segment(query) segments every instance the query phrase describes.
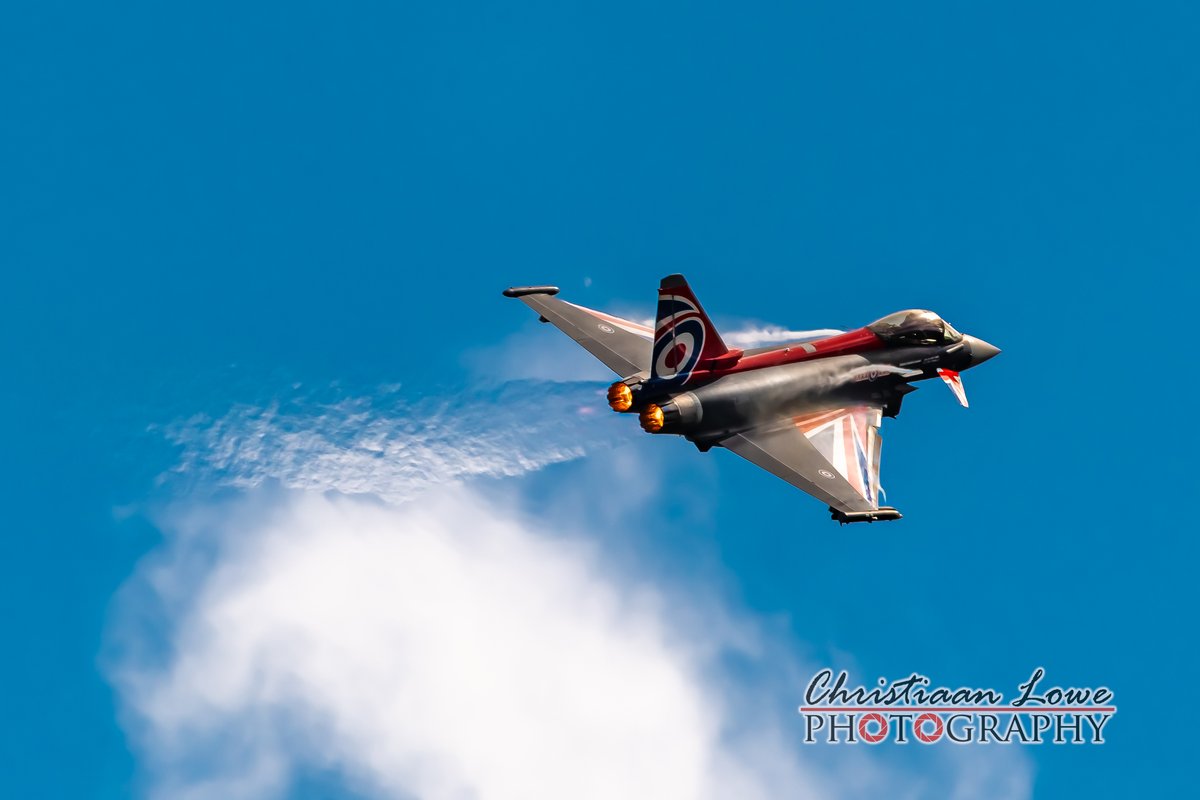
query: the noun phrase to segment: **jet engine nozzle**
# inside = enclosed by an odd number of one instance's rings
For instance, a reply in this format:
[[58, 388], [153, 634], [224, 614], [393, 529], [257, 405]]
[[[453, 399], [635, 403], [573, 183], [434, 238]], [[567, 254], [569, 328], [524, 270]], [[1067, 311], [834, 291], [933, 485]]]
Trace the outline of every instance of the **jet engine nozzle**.
[[696, 428], [703, 415], [703, 408], [699, 399], [694, 393], [688, 392], [674, 396], [660, 404], [652, 404], [645, 406], [639, 415], [639, 421], [643, 429], [651, 433], [685, 433]]
[[627, 412], [632, 408], [633, 402], [633, 398], [632, 391], [629, 385], [624, 382], [616, 382], [609, 387], [607, 395], [608, 404], [614, 411], [621, 412]]
[[651, 433], [656, 433], [661, 432], [664, 426], [664, 415], [662, 410], [658, 405], [650, 404], [643, 409], [639, 415], [639, 422], [644, 431]]

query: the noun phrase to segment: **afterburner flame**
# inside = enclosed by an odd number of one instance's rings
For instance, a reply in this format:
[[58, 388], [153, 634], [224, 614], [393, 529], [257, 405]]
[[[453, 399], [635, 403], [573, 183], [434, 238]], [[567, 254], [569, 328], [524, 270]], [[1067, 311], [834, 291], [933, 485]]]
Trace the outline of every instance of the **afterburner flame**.
[[629, 386], [622, 382], [613, 383], [609, 388], [607, 398], [610, 406], [614, 411], [621, 412], [625, 412], [629, 411], [633, 403], [632, 392]]
[[664, 423], [664, 416], [661, 408], [654, 404], [650, 404], [642, 410], [639, 416], [639, 422], [644, 430], [651, 433], [656, 433], [662, 430]]

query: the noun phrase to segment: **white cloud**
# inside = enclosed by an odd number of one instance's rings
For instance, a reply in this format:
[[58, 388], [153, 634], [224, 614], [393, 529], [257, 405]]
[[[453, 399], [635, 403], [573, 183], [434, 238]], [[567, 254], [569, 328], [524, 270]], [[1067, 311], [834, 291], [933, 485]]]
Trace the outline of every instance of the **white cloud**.
[[618, 437], [617, 416], [607, 408], [602, 389], [590, 385], [516, 382], [485, 391], [464, 391], [454, 396], [411, 401], [394, 386], [371, 395], [322, 402], [311, 399], [299, 387], [270, 406], [238, 405], [218, 420], [200, 416], [166, 427], [165, 436], [183, 449], [175, 474], [203, 482], [213, 477], [237, 488], [253, 488], [273, 480], [288, 488], [374, 495], [398, 503], [426, 489], [474, 477], [512, 477], [607, 447]]
[[[432, 800], [648, 797], [658, 798], [891, 797], [1026, 797], [1029, 793], [1028, 763], [1011, 749], [907, 748], [912, 763], [893, 763], [879, 751], [850, 747], [806, 749], [795, 741], [801, 675], [812, 674], [789, 643], [769, 634], [738, 605], [685, 577], [653, 584], [626, 563], [618, 569], [606, 551], [611, 517], [647, 518], [651, 491], [632, 501], [605, 484], [604, 470], [591, 471], [593, 495], [611, 498], [605, 519], [523, 513], [513, 492], [479, 492], [470, 475], [514, 475], [560, 459], [516, 450], [481, 417], [464, 429], [414, 419], [414, 406], [375, 399], [321, 412], [236, 410], [222, 420], [176, 427], [190, 471], [227, 484], [251, 488], [272, 479], [298, 490], [251, 489], [223, 505], [178, 505], [164, 523], [165, 545], [144, 563], [115, 606], [110, 667], [128, 729], [155, 795], [173, 798], [283, 797], [298, 776], [329, 770], [366, 797], [420, 797]], [[406, 465], [371, 471], [357, 453], [370, 441]], [[748, 680], [726, 666], [732, 656], [755, 674]], [[464, 453], [464, 433], [489, 444]], [[491, 422], [502, 427], [512, 421], [502, 410]], [[328, 496], [327, 490], [352, 491], [364, 497]]]
[[[262, 518], [262, 510], [232, 509], [217, 524], [218, 558], [200, 579], [179, 572], [193, 562], [182, 548], [144, 574], [154, 586], [191, 586], [195, 594], [173, 610], [170, 663], [162, 668], [125, 664], [118, 684], [144, 726], [141, 742], [159, 774], [165, 797], [187, 789], [209, 797], [260, 797], [285, 788], [288, 772], [314, 759], [335, 766], [380, 796], [521, 798], [712, 797], [766, 797], [773, 795], [748, 769], [740, 752], [722, 741], [723, 702], [704, 681], [705, 651], [728, 644], [705, 638], [695, 645], [673, 626], [665, 597], [648, 586], [627, 585], [607, 574], [586, 540], [532, 533], [509, 513], [459, 488], [395, 508], [345, 498], [291, 497]], [[198, 749], [210, 755], [200, 783], [187, 774]]]

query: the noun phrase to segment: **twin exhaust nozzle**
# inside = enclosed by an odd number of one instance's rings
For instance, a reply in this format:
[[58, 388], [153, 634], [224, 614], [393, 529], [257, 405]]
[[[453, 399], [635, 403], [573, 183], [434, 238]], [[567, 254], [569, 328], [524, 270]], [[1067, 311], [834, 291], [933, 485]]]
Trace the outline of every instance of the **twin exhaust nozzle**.
[[[616, 382], [609, 387], [607, 395], [608, 404], [614, 411], [622, 413], [631, 412], [633, 405], [633, 395], [631, 387], [626, 382]], [[642, 409], [639, 414], [639, 423], [646, 432], [655, 433], [662, 431], [665, 423], [663, 411], [657, 404], [649, 404]]]
[[[702, 416], [702, 409], [699, 401], [691, 392], [672, 397], [661, 404], [649, 403], [637, 410], [639, 422], [643, 430], [649, 433], [672, 432], [680, 432], [689, 428], [699, 422]], [[633, 389], [627, 382], [615, 382], [609, 387], [607, 395], [608, 404], [615, 412], [628, 413], [635, 411], [635, 401]]]

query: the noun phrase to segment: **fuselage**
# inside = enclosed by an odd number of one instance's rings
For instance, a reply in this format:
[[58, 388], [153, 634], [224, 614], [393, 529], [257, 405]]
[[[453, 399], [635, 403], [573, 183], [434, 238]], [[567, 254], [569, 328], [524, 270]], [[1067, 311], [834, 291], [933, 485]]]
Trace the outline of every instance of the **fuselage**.
[[622, 383], [631, 389], [631, 410], [640, 410], [641, 425], [649, 432], [682, 434], [702, 447], [775, 418], [786, 418], [831, 408], [868, 404], [881, 407], [886, 417], [898, 414], [903, 395], [914, 390], [913, 382], [939, 376], [939, 370], [958, 372], [988, 359], [998, 351], [986, 342], [959, 334], [930, 312], [918, 312], [938, 321], [940, 332], [935, 336], [894, 335], [891, 327], [878, 328], [888, 320], [823, 339], [749, 351], [732, 351], [711, 364], [701, 364], [683, 379], [660, 380], [636, 375]]

